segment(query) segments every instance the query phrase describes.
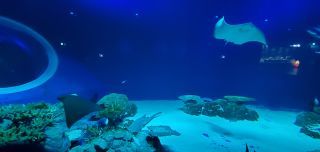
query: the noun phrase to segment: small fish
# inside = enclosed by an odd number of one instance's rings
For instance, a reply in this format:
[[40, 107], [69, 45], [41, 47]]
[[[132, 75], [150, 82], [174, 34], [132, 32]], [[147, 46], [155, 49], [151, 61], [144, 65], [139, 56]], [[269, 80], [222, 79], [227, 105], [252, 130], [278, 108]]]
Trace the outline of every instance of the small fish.
[[103, 127], [108, 125], [109, 120], [107, 119], [109, 118], [102, 118], [99, 120], [98, 121], [99, 126], [103, 126]]
[[127, 80], [123, 80], [122, 82], [121, 80], [121, 84], [126, 84]]
[[209, 135], [206, 133], [202, 133], [202, 135], [208, 138], [209, 138]]
[[315, 106], [319, 106], [319, 101], [316, 97], [314, 100], [314, 104]]

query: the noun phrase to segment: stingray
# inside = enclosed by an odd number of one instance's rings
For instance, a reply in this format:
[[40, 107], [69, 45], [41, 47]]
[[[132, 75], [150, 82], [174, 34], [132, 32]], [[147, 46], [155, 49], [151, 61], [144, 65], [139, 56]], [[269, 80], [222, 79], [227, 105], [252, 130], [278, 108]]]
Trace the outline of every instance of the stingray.
[[66, 95], [58, 97], [58, 100], [62, 102], [64, 108], [66, 121], [67, 127], [70, 128], [75, 122], [79, 120], [83, 117], [92, 112], [99, 111], [99, 106], [94, 103], [94, 102], [83, 98], [75, 94], [69, 94], [71, 95]]
[[214, 33], [214, 38], [219, 39], [225, 40], [227, 44], [228, 42], [233, 43], [237, 45], [241, 45], [248, 42], [258, 42], [264, 44], [266, 47], [267, 45], [266, 39], [264, 33], [253, 24], [251, 23], [246, 23], [233, 25], [229, 24], [225, 21], [224, 17], [223, 17], [216, 23]]

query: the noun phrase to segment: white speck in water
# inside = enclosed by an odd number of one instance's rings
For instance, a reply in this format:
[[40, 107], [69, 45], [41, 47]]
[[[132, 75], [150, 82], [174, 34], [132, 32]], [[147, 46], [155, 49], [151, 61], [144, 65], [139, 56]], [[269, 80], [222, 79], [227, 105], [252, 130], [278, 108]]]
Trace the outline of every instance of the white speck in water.
[[121, 84], [125, 84], [127, 81], [128, 80], [125, 80], [121, 81]]
[[60, 46], [66, 46], [66, 43], [62, 42], [60, 42]]
[[101, 58], [105, 57], [104, 56], [104, 54], [100, 53], [97, 55]]

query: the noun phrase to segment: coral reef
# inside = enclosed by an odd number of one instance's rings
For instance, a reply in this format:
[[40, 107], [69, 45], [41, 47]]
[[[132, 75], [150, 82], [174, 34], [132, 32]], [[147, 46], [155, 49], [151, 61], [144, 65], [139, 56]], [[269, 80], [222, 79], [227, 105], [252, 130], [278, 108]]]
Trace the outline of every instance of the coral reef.
[[305, 134], [313, 138], [315, 138], [320, 139], [320, 115], [316, 113], [312, 112], [304, 112], [297, 115], [297, 117], [295, 123], [296, 125], [301, 127], [300, 132]]
[[50, 126], [54, 123], [56, 118], [60, 115], [55, 112], [59, 109], [56, 105], [52, 105], [43, 103], [33, 103], [35, 104], [19, 105], [8, 105], [0, 107], [0, 146], [14, 144], [28, 144], [43, 143], [46, 137], [45, 132], [45, 128]]
[[143, 130], [146, 125], [155, 118], [158, 117], [161, 112], [148, 116], [145, 115], [135, 120], [126, 119], [126, 117], [133, 116], [137, 112], [137, 108], [134, 104], [129, 103], [126, 95], [118, 94], [113, 93], [105, 96], [97, 103], [103, 109], [88, 114], [76, 121], [71, 127], [67, 127], [66, 119], [62, 103], [56, 104], [39, 103], [35, 104], [19, 105], [9, 105], [0, 107], [0, 149], [5, 151], [13, 147], [22, 147], [26, 144], [34, 148], [35, 144], [46, 151], [55, 152], [65, 152], [67, 151], [76, 152], [90, 151], [95, 152], [131, 151], [148, 152], [165, 150], [158, 137], [163, 136], [179, 135], [181, 134], [167, 126], [150, 126]]
[[258, 120], [259, 116], [257, 112], [248, 108], [243, 104], [253, 100], [253, 98], [242, 97], [236, 96], [226, 96], [224, 97], [228, 99], [218, 99], [211, 102], [188, 102], [184, 101], [184, 106], [180, 109], [183, 111], [188, 114], [195, 115], [217, 116], [227, 119], [231, 121], [246, 120], [254, 121]]
[[105, 96], [97, 102], [98, 105], [102, 107], [102, 109], [99, 113], [100, 117], [104, 117], [108, 118], [109, 122], [109, 124], [114, 126], [121, 122], [124, 118], [128, 117], [133, 116], [137, 113], [137, 108], [135, 104], [131, 103], [128, 102], [128, 98], [126, 95], [122, 94], [121, 94], [112, 93]]

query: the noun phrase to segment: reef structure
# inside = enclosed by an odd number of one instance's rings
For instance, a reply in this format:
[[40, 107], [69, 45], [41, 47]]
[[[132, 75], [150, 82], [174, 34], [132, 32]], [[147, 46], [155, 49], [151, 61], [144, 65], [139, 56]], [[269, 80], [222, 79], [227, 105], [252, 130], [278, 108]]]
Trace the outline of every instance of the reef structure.
[[[246, 107], [245, 104], [249, 103], [250, 102], [255, 101], [255, 99], [246, 97], [238, 96], [223, 96], [225, 97], [221, 99], [211, 100], [204, 100], [200, 97], [196, 95], [185, 95], [178, 97], [178, 98], [184, 102], [184, 106], [180, 109], [184, 112], [188, 114], [195, 115], [202, 115], [211, 116], [209, 117], [217, 116], [233, 121], [243, 120], [256, 121], [258, 120], [259, 116], [257, 112]], [[210, 102], [205, 102], [208, 101]]]

